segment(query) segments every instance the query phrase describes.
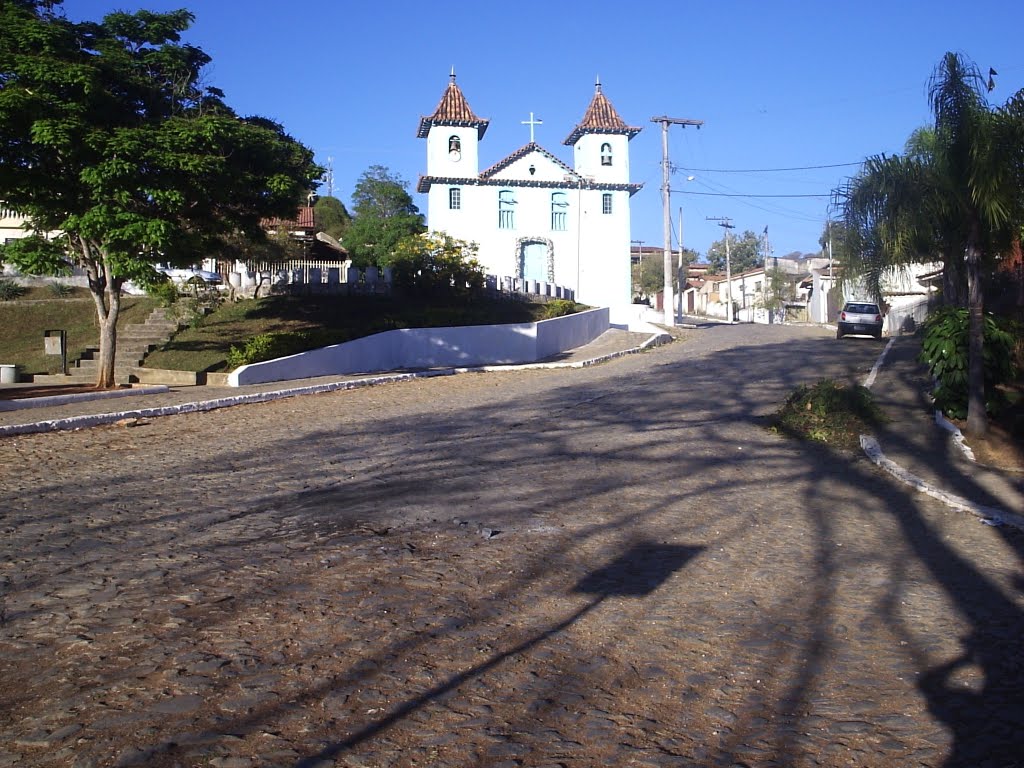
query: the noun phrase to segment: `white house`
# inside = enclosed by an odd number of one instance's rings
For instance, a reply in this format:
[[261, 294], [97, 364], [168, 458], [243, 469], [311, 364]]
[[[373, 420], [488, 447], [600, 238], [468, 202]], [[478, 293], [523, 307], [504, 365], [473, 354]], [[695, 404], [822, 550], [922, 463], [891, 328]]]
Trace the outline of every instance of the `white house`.
[[421, 118], [417, 136], [427, 140], [427, 173], [419, 179], [417, 190], [428, 195], [428, 228], [479, 244], [479, 259], [488, 273], [562, 285], [575, 291], [577, 301], [596, 306], [628, 305], [631, 301], [629, 200], [643, 185], [629, 183], [629, 142], [641, 129], [626, 125], [602, 91], [600, 83], [582, 119], [562, 143], [573, 148], [573, 167], [532, 140], [503, 158], [480, 172], [480, 145], [490, 121], [473, 113], [453, 75], [434, 113]]
[[8, 243], [16, 239], [22, 238], [31, 233], [25, 229], [25, 218], [16, 212], [6, 207], [7, 206], [0, 200], [0, 243]]

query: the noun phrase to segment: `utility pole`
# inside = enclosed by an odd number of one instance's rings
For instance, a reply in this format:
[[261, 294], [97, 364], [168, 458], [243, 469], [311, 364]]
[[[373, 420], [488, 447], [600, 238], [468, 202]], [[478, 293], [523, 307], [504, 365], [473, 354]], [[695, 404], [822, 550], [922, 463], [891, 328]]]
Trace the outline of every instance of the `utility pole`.
[[729, 230], [735, 228], [729, 217], [706, 217], [706, 220], [717, 221], [719, 226], [725, 228], [725, 236], [727, 283], [727, 319], [730, 324], [734, 323], [731, 284], [731, 270], [729, 240]]
[[672, 262], [671, 239], [670, 194], [670, 168], [668, 150], [668, 130], [670, 125], [693, 126], [699, 127], [704, 124], [702, 120], [675, 118], [662, 116], [651, 118], [651, 122], [660, 123], [662, 128], [662, 174], [663, 178], [662, 191], [663, 213], [663, 257], [664, 269], [663, 307], [665, 315], [665, 325], [675, 326], [674, 309], [674, 303], [672, 293]]

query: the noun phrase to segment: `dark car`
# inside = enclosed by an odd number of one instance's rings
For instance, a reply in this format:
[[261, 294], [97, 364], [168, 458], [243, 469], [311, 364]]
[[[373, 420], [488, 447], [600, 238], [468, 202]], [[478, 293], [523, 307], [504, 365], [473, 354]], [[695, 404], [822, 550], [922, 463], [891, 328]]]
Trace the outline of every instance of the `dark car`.
[[846, 334], [865, 335], [870, 335], [877, 339], [881, 339], [883, 326], [883, 317], [878, 305], [874, 303], [864, 302], [847, 302], [839, 314], [836, 338], [841, 339]]

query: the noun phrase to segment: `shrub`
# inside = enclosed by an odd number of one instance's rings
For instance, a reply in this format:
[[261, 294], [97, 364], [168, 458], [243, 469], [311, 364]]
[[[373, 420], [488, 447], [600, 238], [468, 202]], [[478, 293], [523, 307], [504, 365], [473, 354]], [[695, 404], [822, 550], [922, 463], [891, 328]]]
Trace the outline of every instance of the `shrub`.
[[0, 278], [0, 301], [8, 301], [16, 299], [24, 295], [27, 289], [10, 279], [4, 278]]
[[158, 300], [163, 307], [170, 307], [179, 299], [179, 292], [177, 286], [169, 279], [164, 279], [156, 281], [145, 286], [146, 293], [150, 296]]
[[[952, 418], [965, 418], [967, 414], [968, 378], [969, 316], [967, 308], [943, 307], [930, 315], [923, 325], [922, 351], [919, 359], [928, 366], [930, 374], [939, 382], [934, 394], [936, 407]], [[984, 317], [983, 368], [987, 411], [994, 414], [1003, 405], [1001, 395], [996, 386], [1010, 380], [1014, 376], [1013, 355], [1015, 337], [1011, 329], [1002, 327], [1001, 322], [989, 314]]]
[[241, 347], [233, 345], [229, 350], [226, 360], [229, 369], [234, 369], [243, 365], [255, 363], [287, 356], [333, 344], [339, 343], [348, 339], [348, 333], [324, 330], [310, 330], [295, 332], [274, 332], [259, 334], [252, 337]]
[[570, 315], [580, 311], [579, 306], [573, 300], [556, 299], [546, 304], [544, 308], [544, 319], [550, 319]]
[[874, 400], [870, 391], [861, 385], [843, 386], [830, 379], [822, 379], [812, 385], [799, 387], [792, 393], [774, 419], [774, 427], [801, 438], [833, 444], [848, 448], [857, 448], [860, 433], [870, 430], [872, 426], [885, 421], [884, 415]]
[[66, 298], [73, 293], [73, 287], [67, 284], [56, 281], [49, 284], [50, 289], [53, 295], [57, 298]]
[[469, 298], [483, 291], [485, 273], [476, 258], [477, 246], [454, 238], [441, 231], [408, 237], [399, 243], [391, 260], [393, 271], [393, 284], [402, 294], [408, 297], [449, 300]]

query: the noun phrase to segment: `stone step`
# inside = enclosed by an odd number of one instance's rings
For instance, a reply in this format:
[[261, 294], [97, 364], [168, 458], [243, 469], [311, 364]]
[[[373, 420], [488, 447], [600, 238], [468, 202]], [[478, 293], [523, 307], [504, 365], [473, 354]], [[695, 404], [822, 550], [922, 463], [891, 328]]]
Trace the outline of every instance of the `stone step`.
[[[118, 328], [115, 362], [115, 378], [118, 383], [126, 383], [143, 361], [147, 353], [165, 344], [181, 327], [179, 323], [169, 318], [166, 308], [155, 308], [143, 323], [134, 323]], [[84, 348], [78, 360], [69, 361], [69, 370], [76, 382], [85, 381], [90, 383], [95, 380], [98, 363], [99, 348], [97, 344]], [[68, 376], [61, 379], [68, 380]]]
[[119, 331], [117, 335], [118, 340], [125, 338], [149, 337], [166, 339], [177, 330], [177, 326], [149, 326], [141, 324], [139, 325], [129, 326]]
[[[69, 365], [68, 371], [78, 373], [84, 375], [95, 376], [98, 369], [98, 361], [94, 360], [79, 361], [79, 364], [74, 366]], [[119, 359], [115, 360], [115, 372], [120, 371], [127, 371], [141, 364], [141, 357], [137, 360], [133, 359]]]

